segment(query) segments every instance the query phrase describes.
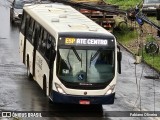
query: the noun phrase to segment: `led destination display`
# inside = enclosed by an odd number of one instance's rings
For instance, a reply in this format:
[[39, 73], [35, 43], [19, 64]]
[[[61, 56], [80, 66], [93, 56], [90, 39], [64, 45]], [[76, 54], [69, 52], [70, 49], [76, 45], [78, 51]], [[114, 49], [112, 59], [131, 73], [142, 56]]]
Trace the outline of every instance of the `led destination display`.
[[60, 38], [59, 44], [62, 45], [68, 45], [83, 46], [104, 46], [113, 45], [114, 44], [114, 40], [101, 39], [87, 38]]

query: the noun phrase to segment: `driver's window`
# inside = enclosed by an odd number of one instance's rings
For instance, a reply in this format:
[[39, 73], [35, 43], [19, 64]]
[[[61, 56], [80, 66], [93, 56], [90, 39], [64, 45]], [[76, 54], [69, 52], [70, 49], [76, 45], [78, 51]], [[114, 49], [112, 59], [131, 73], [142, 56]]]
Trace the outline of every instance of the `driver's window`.
[[52, 37], [49, 35], [48, 34], [46, 41], [46, 46], [45, 57], [49, 60], [51, 54], [52, 46]]

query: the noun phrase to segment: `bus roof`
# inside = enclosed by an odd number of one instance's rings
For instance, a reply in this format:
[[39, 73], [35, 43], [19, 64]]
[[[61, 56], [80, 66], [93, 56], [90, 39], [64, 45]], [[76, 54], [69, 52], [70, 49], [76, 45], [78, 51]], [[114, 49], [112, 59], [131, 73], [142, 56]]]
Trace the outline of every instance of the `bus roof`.
[[[49, 4], [43, 4], [25, 5], [23, 9], [34, 19], [43, 26], [46, 30], [52, 34], [56, 35], [66, 33], [75, 33], [79, 32], [83, 34], [94, 34], [92, 33], [99, 34], [104, 34], [111, 37], [112, 36], [113, 38], [113, 36], [110, 32], [106, 30], [102, 27], [82, 14], [81, 13], [70, 6], [57, 3], [53, 3]], [[51, 31], [53, 32], [50, 32]]]

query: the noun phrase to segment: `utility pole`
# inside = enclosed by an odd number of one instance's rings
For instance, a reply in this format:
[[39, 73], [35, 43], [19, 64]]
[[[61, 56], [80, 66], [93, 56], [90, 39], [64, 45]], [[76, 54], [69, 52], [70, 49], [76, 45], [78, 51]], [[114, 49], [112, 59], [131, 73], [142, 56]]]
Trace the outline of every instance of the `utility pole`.
[[[138, 41], [137, 51], [135, 64], [139, 64], [142, 60], [142, 59], [143, 55], [142, 57], [143, 53], [142, 55], [141, 53], [143, 49], [143, 38], [142, 40], [143, 32], [142, 27], [144, 23], [142, 19], [137, 16], [136, 15], [136, 20], [139, 25], [139, 29], [137, 30], [139, 30]], [[138, 14], [140, 10], [138, 6], [136, 6], [135, 11], [136, 14]]]

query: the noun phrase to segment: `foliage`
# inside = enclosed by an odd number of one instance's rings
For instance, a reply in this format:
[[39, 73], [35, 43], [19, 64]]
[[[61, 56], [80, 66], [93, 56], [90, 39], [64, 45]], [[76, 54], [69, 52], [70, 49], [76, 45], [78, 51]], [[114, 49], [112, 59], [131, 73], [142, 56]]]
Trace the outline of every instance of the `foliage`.
[[[130, 29], [123, 31], [114, 31], [113, 33], [116, 37], [119, 43], [120, 43], [130, 50], [133, 54], [137, 54], [138, 52], [137, 53], [138, 43], [139, 45], [137, 38], [138, 40], [138, 35], [139, 35], [137, 31], [136, 30], [130, 31], [128, 30]], [[144, 61], [151, 66], [157, 70], [160, 71], [160, 53], [156, 54], [152, 55], [154, 54], [149, 54], [145, 52], [144, 47], [144, 46], [140, 49], [141, 53], [140, 53], [142, 56]], [[112, 4], [119, 5], [121, 9], [125, 9], [125, 10], [133, 8], [136, 8], [134, 7], [142, 1], [143, 0], [105, 0], [106, 2], [107, 3]], [[142, 39], [145, 39], [146, 42], [157, 41], [154, 36], [155, 35], [149, 34], [147, 35]], [[158, 24], [157, 19], [156, 21], [155, 17], [149, 17], [150, 20], [156, 24]]]
[[106, 2], [106, 3], [118, 5], [121, 7], [119, 8], [127, 9], [131, 8], [135, 8], [135, 6], [139, 4], [139, 2], [140, 4], [142, 0], [105, 0]]
[[[135, 42], [137, 38], [138, 34], [136, 30], [132, 31], [129, 31], [131, 32], [125, 31], [114, 31], [114, 33], [113, 33], [117, 38], [118, 42], [125, 46], [128, 49], [134, 54], [137, 54], [138, 53], [137, 48], [138, 48], [138, 44], [136, 45], [135, 43], [137, 42]], [[141, 50], [139, 51], [142, 56], [144, 61], [151, 66], [157, 70], [160, 71], [160, 53], [156, 54], [150, 54], [145, 52], [145, 51], [144, 49], [143, 51], [144, 47], [143, 45], [143, 49], [139, 49]], [[156, 41], [155, 37], [152, 35], [147, 35], [145, 39], [146, 39], [146, 42]]]
[[[113, 33], [117, 38], [119, 42], [125, 45], [127, 45], [131, 40], [136, 39], [137, 36], [137, 32], [134, 30], [130, 30], [129, 29], [124, 31], [114, 31]], [[130, 31], [128, 33], [128, 30], [129, 30]]]
[[160, 54], [147, 54], [145, 51], [144, 54], [144, 59], [146, 62], [147, 63], [154, 68], [159, 71], [160, 71], [160, 61], [159, 63], [160, 59]]
[[149, 35], [146, 36], [146, 42], [156, 41], [154, 40], [156, 40], [154, 36], [149, 34]]

